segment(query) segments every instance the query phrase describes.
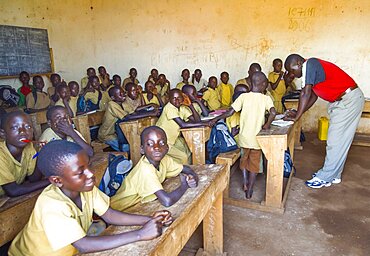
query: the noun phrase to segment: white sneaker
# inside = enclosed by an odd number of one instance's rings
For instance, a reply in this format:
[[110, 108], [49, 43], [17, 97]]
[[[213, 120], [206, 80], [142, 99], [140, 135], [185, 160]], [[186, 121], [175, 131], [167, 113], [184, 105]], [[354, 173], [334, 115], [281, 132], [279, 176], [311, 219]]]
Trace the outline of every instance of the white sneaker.
[[306, 181], [305, 183], [308, 187], [313, 188], [318, 188], [327, 187], [331, 186], [331, 182], [327, 182], [316, 177], [315, 177], [311, 179]]
[[[341, 182], [341, 178], [334, 178], [331, 183], [334, 184], [340, 184]], [[315, 178], [317, 174], [317, 172], [316, 172], [312, 174], [312, 178]]]

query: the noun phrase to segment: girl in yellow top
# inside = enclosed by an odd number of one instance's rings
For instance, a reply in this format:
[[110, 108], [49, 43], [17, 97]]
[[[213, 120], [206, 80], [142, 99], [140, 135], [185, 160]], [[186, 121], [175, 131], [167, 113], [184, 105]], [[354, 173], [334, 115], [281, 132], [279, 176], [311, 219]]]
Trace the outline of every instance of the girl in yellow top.
[[208, 107], [210, 111], [214, 111], [220, 109], [221, 107], [220, 97], [219, 93], [217, 89], [217, 78], [214, 76], [213, 76], [209, 78], [209, 82], [207, 91], [204, 92], [203, 95], [202, 99], [206, 102], [207, 106]]
[[164, 104], [161, 98], [161, 96], [157, 90], [153, 82], [151, 81], [147, 81], [145, 84], [145, 91], [142, 95], [144, 102], [145, 105], [154, 104], [158, 106], [163, 107]]
[[232, 102], [232, 98], [234, 91], [234, 89], [232, 85], [228, 83], [229, 79], [229, 74], [225, 71], [223, 72], [222, 72], [220, 76], [221, 78], [221, 82], [218, 86], [217, 89], [220, 96], [221, 102], [221, 108], [229, 108]]
[[282, 102], [282, 97], [285, 95], [286, 91], [286, 87], [284, 79], [283, 80], [284, 73], [282, 70], [282, 60], [280, 59], [274, 59], [273, 61], [273, 65], [274, 71], [269, 73], [268, 78], [268, 79], [271, 89], [270, 91], [273, 98], [274, 107], [278, 113], [282, 113], [284, 112]]

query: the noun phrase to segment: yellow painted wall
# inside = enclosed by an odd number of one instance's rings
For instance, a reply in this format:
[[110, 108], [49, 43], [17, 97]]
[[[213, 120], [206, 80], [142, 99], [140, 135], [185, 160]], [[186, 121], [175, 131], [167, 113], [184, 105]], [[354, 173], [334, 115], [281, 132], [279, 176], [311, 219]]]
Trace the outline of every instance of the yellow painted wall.
[[[361, 87], [366, 95], [370, 97], [370, 35], [368, 27], [370, 23], [370, 0], [348, 0], [344, 1], [314, 0], [295, 1], [289, 0], [274, 1], [218, 0], [207, 1], [203, 0], [132, 1], [106, 0], [49, 0], [0, 0], [0, 24], [34, 27], [48, 29], [50, 44], [54, 51], [56, 71], [66, 80], [79, 80], [83, 77], [87, 67], [105, 65], [111, 75], [118, 73], [124, 78], [132, 66], [137, 67], [139, 80], [144, 82], [149, 74], [149, 70], [154, 67], [165, 73], [174, 86], [180, 79], [180, 71], [186, 67], [192, 71], [196, 68], [201, 68], [205, 77], [216, 75], [225, 70], [230, 73], [230, 80], [233, 84], [238, 79], [244, 77], [251, 62], [259, 62], [266, 73], [271, 72], [271, 61], [278, 56], [283, 59], [290, 53], [297, 52], [306, 57], [317, 57], [332, 61], [349, 73]], [[325, 102], [319, 102], [306, 118], [304, 126], [307, 131], [317, 128], [317, 117], [326, 114]], [[17, 85], [16, 80], [1, 80], [1, 84]], [[365, 130], [368, 124], [361, 124], [360, 129]]]

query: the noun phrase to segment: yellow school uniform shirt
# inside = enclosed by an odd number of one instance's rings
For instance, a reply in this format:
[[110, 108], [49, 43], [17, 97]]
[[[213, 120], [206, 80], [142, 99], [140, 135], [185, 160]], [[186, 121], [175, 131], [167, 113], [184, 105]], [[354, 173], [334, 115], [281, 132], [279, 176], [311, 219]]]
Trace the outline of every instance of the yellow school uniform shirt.
[[202, 97], [207, 103], [208, 108], [212, 111], [217, 110], [221, 108], [220, 96], [218, 90], [217, 92], [217, 88], [215, 89], [208, 87], [207, 91], [204, 92]]
[[79, 252], [71, 244], [86, 236], [88, 230], [92, 222], [93, 211], [100, 216], [106, 213], [109, 207], [109, 197], [107, 196], [94, 186], [92, 191], [84, 192], [80, 193], [82, 205], [82, 210], [57, 187], [53, 185], [50, 185], [43, 190], [37, 200], [34, 209], [28, 222], [21, 232], [16, 236], [11, 245], [9, 252], [10, 256], [26, 255], [29, 256], [52, 256], [56, 255], [65, 256], [70, 256]]
[[[194, 108], [199, 115], [201, 117], [202, 117], [201, 112], [202, 114], [202, 110], [199, 104], [195, 102], [192, 103], [192, 104]], [[192, 113], [191, 109], [188, 106], [184, 106], [182, 107], [186, 109], [183, 110], [188, 112], [189, 113], [185, 115], [189, 116], [184, 120], [187, 121], [188, 121], [188, 117], [189, 117], [194, 114]]]
[[122, 106], [127, 113], [131, 114], [135, 112], [137, 108], [141, 106], [141, 100], [140, 96], [135, 100], [134, 100], [127, 96], [125, 100], [122, 104]]
[[113, 85], [111, 85], [107, 88], [108, 89], [102, 92], [102, 97], [99, 107], [101, 110], [105, 110], [107, 106], [107, 103], [112, 100], [111, 99], [108, 92], [110, 91], [108, 90], [115, 86]]
[[256, 136], [262, 128], [262, 127], [265, 122], [265, 112], [271, 110], [269, 109], [273, 107], [273, 103], [270, 97], [260, 93], [249, 92], [247, 93], [241, 94], [231, 106], [237, 113], [241, 111], [240, 118], [240, 122], [239, 143], [240, 147], [252, 149], [261, 149], [257, 141]]
[[87, 92], [84, 97], [85, 98], [85, 102], [86, 101], [90, 100], [93, 104], [97, 104], [99, 100], [99, 92], [98, 90], [94, 90], [94, 92]]
[[[126, 84], [131, 83], [132, 83], [132, 79], [129, 77], [128, 77], [124, 79], [123, 82], [123, 88], [125, 89]], [[139, 84], [139, 80], [135, 78], [135, 82], [134, 83], [138, 85]]]
[[[62, 138], [54, 132], [51, 128], [47, 128], [42, 134], [39, 139], [40, 141], [44, 141], [49, 142], [55, 140], [62, 140]], [[68, 137], [67, 135], [66, 140], [71, 142], [75, 142], [69, 135]], [[76, 133], [85, 141], [85, 140], [79, 132], [80, 131], [75, 130]]]
[[[284, 79], [281, 79], [278, 84], [275, 90], [270, 90], [271, 95], [272, 95], [275, 108], [278, 113], [284, 113], [282, 103], [281, 101], [286, 92], [286, 87]], [[276, 82], [279, 77], [280, 74], [275, 72], [270, 72], [268, 76], [268, 78], [269, 82], [274, 83]]]
[[50, 99], [48, 94], [44, 92], [36, 92], [37, 96], [37, 99], [35, 103], [35, 101], [33, 93], [29, 93], [26, 97], [26, 108], [31, 109], [43, 109], [47, 108], [50, 104]]
[[104, 114], [102, 125], [100, 127], [98, 133], [98, 139], [103, 142], [117, 139], [117, 136], [115, 132], [115, 122], [119, 119], [121, 119], [125, 117], [128, 113], [119, 103], [113, 101], [109, 101], [107, 105], [106, 110]]
[[180, 135], [180, 126], [173, 120], [178, 117], [184, 120], [186, 120], [191, 114], [191, 110], [189, 114], [189, 112], [186, 108], [185, 106], [181, 106], [179, 109], [177, 108], [169, 102], [170, 103], [167, 103], [163, 109], [162, 113], [157, 122], [156, 125], [162, 128], [165, 132], [167, 136], [167, 143], [170, 145], [174, 145], [176, 140]]
[[[72, 111], [74, 116], [72, 117], [76, 117], [77, 109], [77, 103], [78, 97], [71, 97], [68, 103], [68, 104], [70, 107]], [[65, 106], [62, 99], [59, 99], [55, 104], [55, 106], [60, 106], [65, 107]]]
[[[176, 88], [182, 90], [182, 87], [186, 84], [182, 81], [178, 83], [177, 82]], [[193, 83], [192, 82], [188, 82], [189, 85], [193, 85]]]
[[234, 89], [232, 85], [228, 83], [229, 84], [220, 83], [217, 88], [217, 90], [220, 96], [221, 102], [221, 107], [230, 107], [230, 106], [232, 102], [232, 98], [234, 91]]
[[156, 95], [153, 95], [153, 97], [149, 102], [147, 95], [147, 93], [143, 93], [142, 95], [145, 103], [145, 105], [151, 104], [155, 104], [159, 106], [160, 106], [159, 100], [158, 99]]
[[236, 84], [236, 85], [241, 84], [245, 85], [250, 89], [251, 89], [249, 84], [247, 82], [246, 78], [242, 78], [244, 79], [239, 79]]
[[51, 86], [47, 88], [47, 93], [49, 96], [50, 97], [54, 95], [55, 93], [55, 87]]
[[162, 88], [158, 83], [156, 86], [156, 88], [158, 92], [161, 96], [165, 96], [168, 92], [169, 88], [169, 86], [167, 82]]
[[15, 182], [19, 184], [23, 183], [26, 177], [32, 175], [35, 169], [36, 161], [38, 159], [32, 159], [36, 152], [31, 142], [23, 149], [22, 153], [21, 162], [19, 162], [12, 156], [7, 147], [5, 141], [1, 141], [0, 144], [0, 196], [6, 194], [1, 187], [2, 185], [10, 183]]
[[168, 178], [177, 176], [183, 170], [183, 165], [176, 162], [169, 156], [165, 155], [161, 161], [158, 170], [151, 164], [145, 156], [142, 156], [137, 164], [128, 175], [125, 179], [122, 185], [115, 195], [111, 199], [111, 208], [122, 211], [140, 202], [144, 203], [152, 201], [157, 198], [154, 193], [163, 189], [162, 183]]
[[[81, 87], [82, 89], [86, 87], [89, 79], [89, 77], [87, 76], [81, 79]], [[99, 83], [103, 83], [102, 82], [99, 76], [98, 75]]]
[[[232, 131], [232, 128], [236, 127], [240, 127], [240, 112], [235, 112], [233, 115], [227, 118], [226, 119], [226, 124], [231, 134]], [[239, 134], [233, 137], [239, 146]]]

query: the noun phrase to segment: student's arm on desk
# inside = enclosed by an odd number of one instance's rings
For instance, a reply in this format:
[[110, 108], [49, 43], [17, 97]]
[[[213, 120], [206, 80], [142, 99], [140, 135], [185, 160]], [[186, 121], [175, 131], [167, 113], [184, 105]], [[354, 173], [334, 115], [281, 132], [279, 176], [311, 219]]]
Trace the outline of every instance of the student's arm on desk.
[[215, 125], [213, 124], [216, 124], [218, 120], [225, 119], [230, 116], [234, 114], [235, 112], [235, 111], [231, 106], [226, 112], [221, 115], [214, 118], [210, 120], [211, 127]]
[[180, 127], [181, 128], [193, 128], [203, 126], [211, 126], [209, 121], [205, 122], [186, 122], [182, 119], [179, 117], [177, 117], [173, 119]]
[[[162, 234], [162, 226], [163, 216], [158, 216], [151, 219], [143, 225], [144, 226], [140, 229], [119, 234], [115, 235], [99, 236], [86, 236], [72, 243], [73, 246], [78, 249], [80, 253], [85, 253], [102, 251], [111, 249], [127, 244], [134, 242], [154, 239]], [[105, 221], [105, 217], [109, 219], [110, 218], [104, 215], [108, 214], [106, 212], [102, 217]], [[113, 213], [113, 215], [118, 215], [118, 213]]]
[[153, 117], [158, 116], [160, 110], [156, 109], [155, 110], [147, 112], [145, 111], [135, 112], [131, 114], [125, 116], [125, 121], [129, 121], [143, 118], [148, 117]]
[[276, 115], [276, 111], [274, 107], [271, 107], [269, 111], [269, 115], [268, 119], [264, 125], [263, 124], [262, 129], [269, 129], [271, 124], [274, 120]]
[[179, 174], [180, 178], [181, 184], [178, 188], [173, 191], [168, 193], [162, 189], [154, 193], [157, 197], [161, 204], [165, 206], [166, 207], [168, 207], [176, 203], [182, 196], [190, 186], [189, 187], [188, 180], [191, 178], [185, 174]]
[[[191, 187], [192, 188], [197, 186], [198, 184], [199, 179], [198, 176], [189, 166], [185, 165], [183, 167], [182, 173], [183, 173], [189, 176], [189, 178], [187, 180], [189, 187]], [[192, 185], [194, 185], [194, 181], [195, 181], [195, 186]], [[192, 179], [194, 180], [193, 182]]]
[[312, 90], [312, 85], [308, 84], [310, 85], [305, 85], [305, 86], [302, 90], [300, 95], [298, 109], [294, 116], [294, 114], [290, 114], [290, 116], [289, 117], [285, 117], [284, 120], [289, 121], [297, 121], [303, 114], [305, 112], [315, 103], [318, 97]]
[[40, 172], [36, 169], [32, 175], [28, 176], [28, 180], [27, 180], [21, 184], [17, 184], [16, 182], [12, 182], [7, 184], [2, 185], [3, 190], [4, 190], [6, 195], [10, 197], [14, 197], [24, 195], [40, 189], [45, 187], [50, 184], [49, 180], [45, 179], [41, 181], [41, 176]]

